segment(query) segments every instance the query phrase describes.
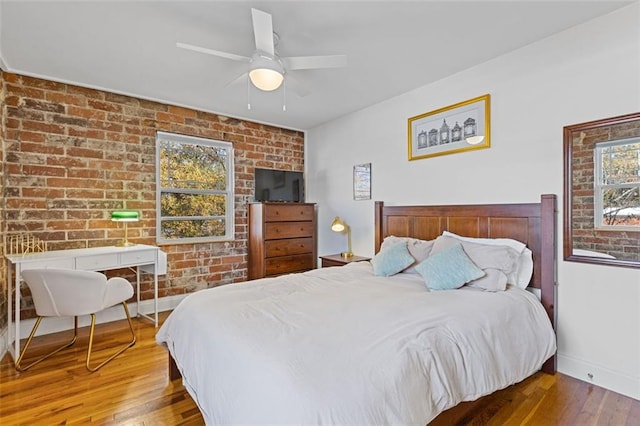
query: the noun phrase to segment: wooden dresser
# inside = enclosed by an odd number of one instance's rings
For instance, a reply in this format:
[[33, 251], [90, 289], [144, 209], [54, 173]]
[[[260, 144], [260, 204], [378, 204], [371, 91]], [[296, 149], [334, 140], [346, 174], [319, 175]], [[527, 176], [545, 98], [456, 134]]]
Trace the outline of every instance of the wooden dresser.
[[316, 246], [316, 219], [315, 204], [307, 203], [290, 203], [264, 202], [249, 204], [248, 257], [248, 279], [255, 279], [315, 269], [317, 265]]

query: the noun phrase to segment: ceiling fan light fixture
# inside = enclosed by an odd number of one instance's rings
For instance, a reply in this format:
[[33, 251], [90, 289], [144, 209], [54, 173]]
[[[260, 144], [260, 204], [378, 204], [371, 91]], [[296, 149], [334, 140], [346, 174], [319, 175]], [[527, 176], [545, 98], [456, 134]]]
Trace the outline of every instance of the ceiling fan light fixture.
[[279, 60], [262, 55], [256, 54], [252, 59], [251, 64], [251, 68], [249, 72], [249, 78], [255, 87], [264, 91], [272, 91], [277, 89], [281, 86], [284, 79], [284, 69], [280, 63]]
[[275, 90], [280, 87], [285, 77], [279, 72], [275, 70], [264, 68], [258, 68], [250, 71], [249, 73], [249, 77], [254, 86], [261, 90], [266, 91], [271, 91]]

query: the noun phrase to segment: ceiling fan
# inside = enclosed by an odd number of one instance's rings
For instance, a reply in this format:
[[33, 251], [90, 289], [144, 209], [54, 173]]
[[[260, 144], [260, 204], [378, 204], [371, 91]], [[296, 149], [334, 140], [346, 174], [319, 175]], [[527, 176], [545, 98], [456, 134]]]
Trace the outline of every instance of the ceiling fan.
[[[232, 60], [245, 62], [249, 63], [248, 78], [254, 86], [263, 91], [272, 91], [277, 89], [281, 86], [288, 71], [307, 69], [333, 68], [344, 67], [347, 63], [347, 55], [310, 56], [280, 57], [276, 50], [279, 37], [273, 30], [272, 17], [269, 13], [251, 8], [256, 49], [250, 57], [225, 52], [179, 42], [175, 43], [177, 47]], [[235, 80], [244, 78], [245, 73]]]

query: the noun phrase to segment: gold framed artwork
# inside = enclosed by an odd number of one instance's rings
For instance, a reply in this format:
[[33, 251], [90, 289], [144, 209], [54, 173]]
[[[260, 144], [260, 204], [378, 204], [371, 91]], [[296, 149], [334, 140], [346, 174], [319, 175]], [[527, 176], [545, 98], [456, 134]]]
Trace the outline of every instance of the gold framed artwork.
[[456, 153], [471, 150], [490, 148], [490, 95], [486, 94], [472, 99], [412, 117], [408, 119], [408, 160], [414, 160]]

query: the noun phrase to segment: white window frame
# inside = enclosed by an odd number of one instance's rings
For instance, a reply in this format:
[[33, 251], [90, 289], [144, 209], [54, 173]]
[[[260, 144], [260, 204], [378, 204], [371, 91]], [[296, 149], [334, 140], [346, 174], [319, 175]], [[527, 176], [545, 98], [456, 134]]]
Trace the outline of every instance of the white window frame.
[[[234, 161], [234, 152], [232, 143], [223, 141], [157, 131], [156, 136], [156, 241], [160, 244], [168, 244], [193, 243], [219, 241], [234, 241], [235, 221], [235, 207], [234, 202], [235, 198]], [[203, 145], [226, 149], [227, 151], [226, 176], [227, 187], [223, 190], [206, 190], [171, 188], [165, 188], [161, 186], [160, 171], [160, 140], [178, 143]], [[217, 195], [221, 194], [226, 196], [225, 215], [225, 236], [192, 237], [166, 239], [162, 237], [162, 221], [167, 219], [161, 216], [161, 201], [162, 193], [176, 193]], [[172, 219], [179, 219], [183, 220], [216, 218], [216, 216], [184, 216], [182, 217], [172, 217]]]
[[640, 142], [639, 138], [630, 138], [606, 142], [596, 143], [594, 150], [594, 225], [595, 229], [623, 231], [640, 231], [640, 226], [618, 225], [608, 225], [603, 222], [604, 208], [603, 194], [606, 189], [625, 188], [640, 187], [640, 175], [636, 183], [615, 184], [606, 184], [603, 182], [602, 157], [603, 149], [613, 146], [633, 144]]

